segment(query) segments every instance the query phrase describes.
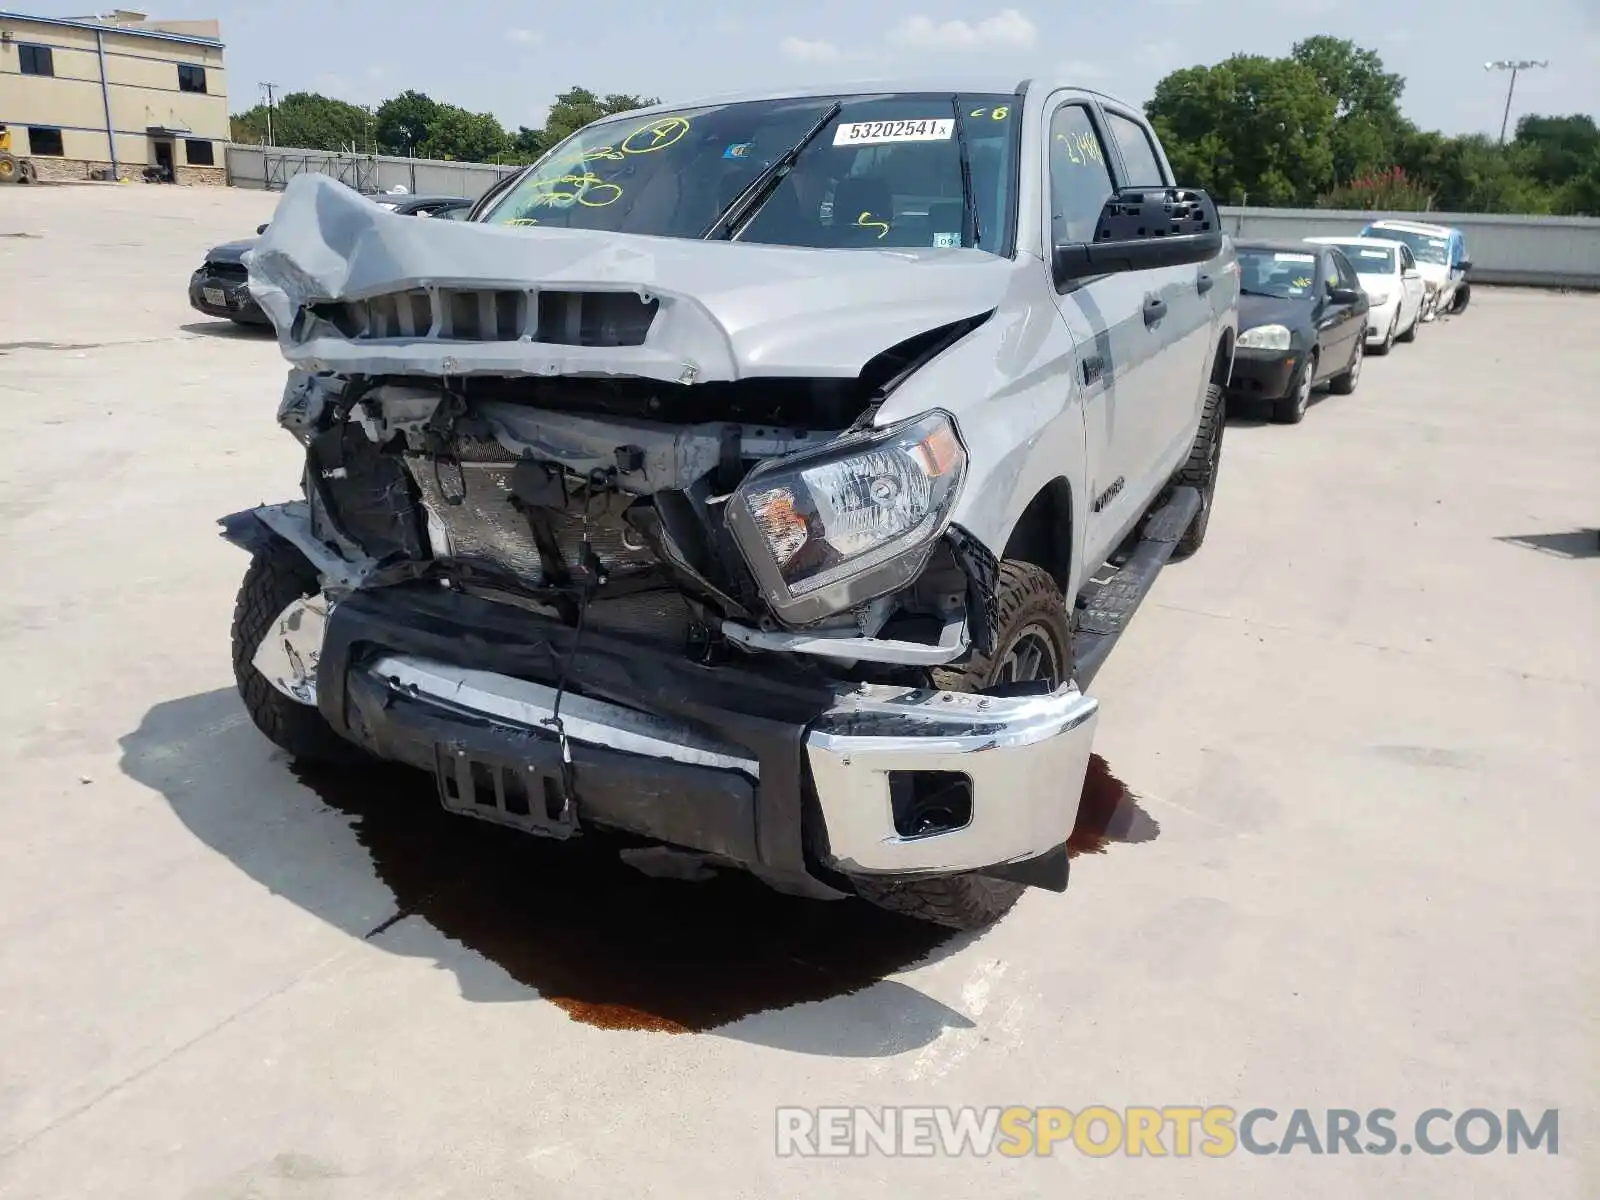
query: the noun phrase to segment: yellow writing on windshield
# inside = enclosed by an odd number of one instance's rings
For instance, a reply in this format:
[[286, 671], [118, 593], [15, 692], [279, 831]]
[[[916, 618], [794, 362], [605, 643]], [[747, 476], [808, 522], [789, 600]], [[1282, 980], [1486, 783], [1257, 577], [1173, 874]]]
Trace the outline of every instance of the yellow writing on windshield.
[[1010, 105], [1002, 105], [992, 109], [980, 108], [974, 110], [968, 115], [977, 119], [989, 119], [995, 121], [1003, 121], [1009, 118], [1011, 110]]
[[530, 226], [539, 225], [539, 220], [532, 218], [518, 217], [507, 221], [506, 224], [510, 226]]
[[691, 122], [680, 116], [671, 116], [652, 121], [636, 129], [621, 141], [621, 151], [626, 154], [640, 154], [658, 151], [674, 144], [688, 132]]
[[1292, 280], [1291, 285], [1296, 288], [1307, 288], [1311, 286], [1312, 280], [1308, 277], [1301, 276]]
[[878, 229], [877, 238], [881, 240], [890, 232], [890, 226], [888, 222], [874, 219], [871, 211], [862, 211], [853, 223], [856, 228]]
[[623, 193], [622, 186], [605, 181], [591, 172], [568, 174], [553, 178], [533, 181], [529, 186], [536, 194], [530, 199], [533, 206], [551, 206], [576, 202], [586, 207], [603, 207], [615, 202]]

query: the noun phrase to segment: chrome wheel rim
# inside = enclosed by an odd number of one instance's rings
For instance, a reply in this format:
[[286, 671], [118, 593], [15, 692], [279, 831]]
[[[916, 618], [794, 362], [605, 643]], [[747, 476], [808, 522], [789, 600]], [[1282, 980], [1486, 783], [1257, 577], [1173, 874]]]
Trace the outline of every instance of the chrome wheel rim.
[[1053, 688], [1061, 685], [1061, 670], [1059, 656], [1053, 641], [1043, 626], [1036, 623], [1027, 626], [1015, 637], [999, 665], [994, 682], [998, 684], [1018, 683], [1045, 680]]
[[1352, 364], [1350, 368], [1350, 382], [1352, 386], [1358, 381], [1364, 356], [1364, 345], [1358, 341]]
[[1303, 369], [1301, 382], [1297, 392], [1296, 405], [1298, 411], [1303, 411], [1307, 408], [1312, 388], [1312, 380], [1314, 372], [1314, 360], [1309, 360]]

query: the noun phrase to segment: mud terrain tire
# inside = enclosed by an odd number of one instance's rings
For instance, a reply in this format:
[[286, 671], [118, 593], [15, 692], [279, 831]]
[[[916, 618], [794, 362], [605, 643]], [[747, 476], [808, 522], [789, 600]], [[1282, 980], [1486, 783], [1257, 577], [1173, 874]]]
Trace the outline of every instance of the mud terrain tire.
[[300, 553], [284, 543], [276, 542], [254, 555], [238, 592], [232, 623], [232, 661], [238, 691], [253, 722], [267, 738], [297, 760], [310, 763], [349, 764], [364, 760], [361, 749], [338, 736], [317, 709], [294, 701], [277, 690], [256, 670], [251, 661], [264, 636], [285, 607], [296, 599], [314, 594], [319, 586], [316, 572]]

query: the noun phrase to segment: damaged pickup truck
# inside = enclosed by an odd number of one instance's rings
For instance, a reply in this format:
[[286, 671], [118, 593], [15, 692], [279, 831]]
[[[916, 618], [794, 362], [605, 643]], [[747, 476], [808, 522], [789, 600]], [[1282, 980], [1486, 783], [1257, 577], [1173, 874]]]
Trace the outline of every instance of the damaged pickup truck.
[[1135, 108], [1078, 88], [1027, 82], [988, 89], [790, 93], [641, 111], [589, 125], [483, 198], [465, 222], [421, 222], [388, 214], [328, 177], [295, 176], [248, 264], [250, 286], [292, 367], [277, 418], [306, 450], [302, 498], [223, 517], [224, 536], [252, 554], [233, 620], [233, 659], [241, 695], [260, 730], [295, 757], [319, 761], [373, 755], [433, 773], [444, 808], [551, 838], [597, 833], [752, 872], [776, 888], [826, 899], [849, 895], [956, 928], [993, 923], [1029, 885], [1061, 892], [1098, 706], [1084, 690], [1164, 563], [1199, 548], [1211, 513], [1236, 325], [1238, 272], [1209, 197], [1176, 187], [1159, 141]]

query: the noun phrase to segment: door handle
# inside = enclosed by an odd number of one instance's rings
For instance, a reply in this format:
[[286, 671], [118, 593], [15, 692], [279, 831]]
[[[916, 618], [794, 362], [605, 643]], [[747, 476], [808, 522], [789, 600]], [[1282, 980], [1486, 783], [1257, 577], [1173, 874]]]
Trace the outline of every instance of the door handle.
[[1198, 276], [1197, 283], [1197, 291], [1201, 294], [1207, 293], [1214, 286], [1214, 281], [1211, 275], [1202, 273]]
[[1082, 361], [1082, 371], [1085, 385], [1093, 385], [1101, 376], [1104, 369], [1104, 358], [1097, 354], [1084, 357]]
[[1165, 301], [1156, 296], [1152, 295], [1147, 297], [1144, 303], [1144, 321], [1147, 326], [1151, 326], [1165, 317], [1168, 307]]

